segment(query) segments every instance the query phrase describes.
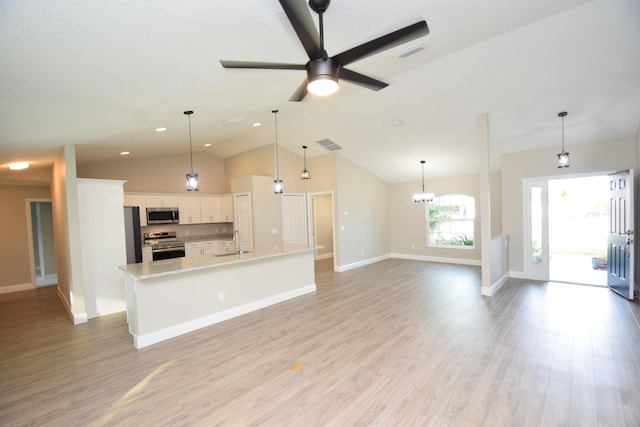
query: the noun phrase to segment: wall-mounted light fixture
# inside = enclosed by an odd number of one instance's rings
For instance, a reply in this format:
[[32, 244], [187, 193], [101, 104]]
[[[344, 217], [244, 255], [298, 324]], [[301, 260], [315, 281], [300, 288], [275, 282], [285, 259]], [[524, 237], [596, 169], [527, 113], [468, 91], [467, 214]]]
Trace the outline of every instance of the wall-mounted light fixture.
[[184, 114], [188, 116], [189, 130], [189, 135], [190, 157], [191, 173], [186, 173], [186, 187], [187, 191], [198, 191], [199, 178], [198, 174], [194, 173], [193, 168], [192, 142], [191, 129], [191, 120], [190, 118], [194, 111], [184, 111]]
[[566, 117], [568, 113], [566, 112], [560, 112], [557, 116], [561, 117], [562, 123], [562, 152], [557, 154], [558, 162], [558, 168], [567, 168], [570, 166], [570, 162], [569, 153], [565, 152], [564, 143], [564, 117]]
[[277, 114], [280, 110], [271, 110], [274, 115], [275, 129], [275, 146], [276, 168], [276, 178], [274, 181], [274, 194], [283, 194], [283, 182], [279, 176], [279, 164], [278, 141], [278, 133], [277, 118]]
[[307, 170], [306, 155], [306, 151], [308, 147], [305, 145], [302, 146], [303, 150], [304, 160], [304, 165], [303, 169], [301, 173], [301, 179], [303, 180], [310, 179], [310, 173], [308, 169]]
[[429, 202], [433, 201], [434, 197], [433, 193], [425, 193], [424, 176], [424, 170], [425, 162], [426, 161], [422, 160], [420, 162], [422, 166], [422, 184], [421, 188], [422, 192], [414, 193], [413, 197], [413, 201], [417, 203], [422, 202]]

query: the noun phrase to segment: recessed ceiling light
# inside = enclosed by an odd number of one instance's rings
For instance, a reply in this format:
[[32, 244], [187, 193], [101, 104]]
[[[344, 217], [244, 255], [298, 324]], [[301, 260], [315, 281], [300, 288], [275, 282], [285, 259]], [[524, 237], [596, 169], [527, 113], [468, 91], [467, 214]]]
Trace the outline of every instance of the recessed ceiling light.
[[27, 168], [30, 167], [30, 162], [15, 162], [7, 165], [10, 170], [22, 170]]
[[209, 143], [207, 143], [203, 145], [205, 146], [203, 147], [209, 147], [213, 144]]
[[257, 127], [261, 126], [262, 123], [258, 122], [254, 123], [253, 122], [253, 127]]
[[165, 127], [159, 127], [154, 130], [157, 132], [163, 132], [167, 130], [167, 128]]
[[124, 155], [122, 156], [127, 155], [131, 153], [128, 151], [123, 151], [119, 153], [121, 154], [119, 155]]
[[226, 124], [233, 123], [237, 123], [242, 121], [242, 118], [229, 118], [225, 120], [222, 122]]

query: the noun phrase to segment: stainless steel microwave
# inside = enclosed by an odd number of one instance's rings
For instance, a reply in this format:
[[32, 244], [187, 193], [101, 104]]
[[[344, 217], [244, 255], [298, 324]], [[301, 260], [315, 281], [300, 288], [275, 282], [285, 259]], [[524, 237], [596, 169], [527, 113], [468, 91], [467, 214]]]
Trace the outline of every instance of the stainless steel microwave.
[[176, 207], [153, 207], [146, 209], [147, 217], [147, 225], [160, 224], [179, 224], [179, 209]]

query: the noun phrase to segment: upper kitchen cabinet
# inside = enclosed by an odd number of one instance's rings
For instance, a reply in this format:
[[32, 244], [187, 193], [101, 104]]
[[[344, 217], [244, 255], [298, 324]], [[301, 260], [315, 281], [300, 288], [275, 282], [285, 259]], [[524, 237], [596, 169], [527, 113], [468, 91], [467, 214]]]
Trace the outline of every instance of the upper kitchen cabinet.
[[201, 208], [200, 197], [196, 196], [179, 196], [177, 201], [180, 214], [180, 224], [197, 224], [203, 222], [201, 219]]
[[146, 195], [146, 207], [178, 207], [178, 197], [174, 195], [164, 195], [161, 194], [157, 195]]
[[233, 201], [233, 195], [225, 195], [220, 198], [220, 214], [221, 222], [234, 222]]
[[221, 211], [221, 198], [218, 196], [200, 196], [200, 213], [201, 221], [207, 223], [213, 223], [222, 222]]
[[147, 226], [146, 207], [146, 195], [128, 194], [124, 194], [124, 206], [135, 206], [139, 207], [140, 213], [140, 226]]

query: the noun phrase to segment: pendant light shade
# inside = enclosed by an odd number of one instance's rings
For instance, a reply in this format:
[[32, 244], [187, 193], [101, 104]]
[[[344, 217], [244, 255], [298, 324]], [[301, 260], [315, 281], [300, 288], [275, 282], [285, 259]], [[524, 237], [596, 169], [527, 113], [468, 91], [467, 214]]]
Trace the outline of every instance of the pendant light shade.
[[568, 113], [566, 112], [560, 112], [557, 116], [561, 117], [562, 123], [562, 152], [557, 154], [558, 162], [557, 168], [567, 168], [570, 166], [570, 162], [569, 153], [565, 152], [564, 143], [564, 117], [566, 117]]
[[306, 157], [306, 151], [308, 147], [303, 145], [302, 148], [303, 148], [304, 160], [304, 164], [303, 169], [301, 173], [301, 179], [303, 180], [310, 179], [310, 173], [308, 169], [307, 170]]
[[275, 129], [275, 146], [276, 168], [276, 178], [274, 181], [274, 194], [283, 194], [283, 182], [279, 176], [279, 164], [278, 141], [278, 133], [277, 118], [277, 114], [280, 110], [271, 110], [274, 115]]
[[190, 118], [194, 111], [184, 111], [184, 114], [188, 116], [189, 130], [190, 159], [191, 173], [186, 173], [186, 187], [187, 191], [199, 191], [198, 186], [199, 182], [199, 175], [193, 172], [193, 166], [192, 144], [191, 127], [191, 120]]
[[424, 176], [424, 170], [425, 162], [426, 161], [422, 160], [420, 162], [422, 166], [422, 184], [421, 188], [422, 192], [414, 193], [413, 197], [413, 201], [416, 203], [425, 202], [429, 202], [433, 201], [434, 197], [433, 193], [425, 193]]

